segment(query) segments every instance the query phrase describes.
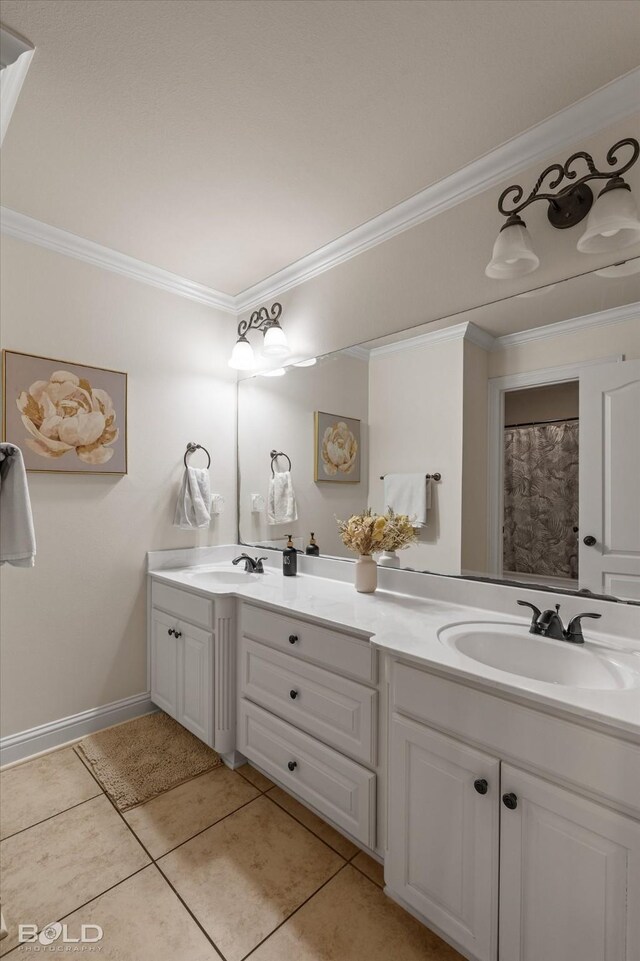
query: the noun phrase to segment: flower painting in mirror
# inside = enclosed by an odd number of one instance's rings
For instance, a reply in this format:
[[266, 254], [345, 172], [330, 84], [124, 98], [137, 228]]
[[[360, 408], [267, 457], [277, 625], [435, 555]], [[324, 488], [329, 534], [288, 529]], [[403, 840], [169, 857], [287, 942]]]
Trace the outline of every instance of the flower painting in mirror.
[[22, 451], [27, 470], [45, 472], [127, 474], [127, 440], [126, 431], [127, 373], [5, 350], [3, 354], [3, 439], [18, 446]]
[[314, 478], [316, 482], [359, 483], [361, 470], [361, 422], [355, 419], [317, 411], [315, 415], [315, 473]]

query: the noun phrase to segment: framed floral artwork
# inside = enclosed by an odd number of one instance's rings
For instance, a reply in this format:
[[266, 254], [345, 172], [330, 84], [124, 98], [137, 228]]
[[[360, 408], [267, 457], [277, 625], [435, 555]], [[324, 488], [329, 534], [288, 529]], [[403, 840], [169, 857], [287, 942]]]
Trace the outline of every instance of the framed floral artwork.
[[26, 470], [40, 472], [127, 474], [127, 373], [12, 351], [3, 350], [3, 440], [14, 444], [22, 450]]
[[315, 439], [314, 478], [317, 482], [359, 483], [361, 471], [361, 420], [316, 411], [314, 416], [315, 426]]

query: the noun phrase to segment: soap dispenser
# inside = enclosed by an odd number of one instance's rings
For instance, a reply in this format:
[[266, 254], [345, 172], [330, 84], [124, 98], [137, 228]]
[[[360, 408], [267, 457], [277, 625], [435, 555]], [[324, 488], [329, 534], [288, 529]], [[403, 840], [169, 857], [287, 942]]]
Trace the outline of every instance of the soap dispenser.
[[287, 544], [283, 552], [283, 576], [296, 576], [297, 572], [297, 552], [292, 540], [292, 535], [288, 535], [288, 539]]
[[306, 548], [306, 555], [313, 556], [319, 556], [320, 552], [319, 547], [316, 542], [314, 532], [311, 532], [310, 542]]

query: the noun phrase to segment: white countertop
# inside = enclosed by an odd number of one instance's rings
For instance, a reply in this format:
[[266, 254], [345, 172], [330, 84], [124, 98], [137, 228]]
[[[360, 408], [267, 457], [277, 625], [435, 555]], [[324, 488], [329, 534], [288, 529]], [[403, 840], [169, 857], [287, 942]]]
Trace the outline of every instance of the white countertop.
[[[371, 595], [357, 593], [352, 583], [326, 577], [301, 573], [294, 577], [284, 577], [274, 563], [278, 556], [270, 558], [264, 575], [242, 575], [242, 566], [230, 568], [228, 557], [219, 556], [223, 549], [215, 549], [215, 563], [238, 573], [237, 583], [209, 584], [201, 577], [194, 580], [194, 573], [204, 574], [208, 565], [150, 570], [151, 578], [206, 596], [232, 596], [293, 615], [320, 621], [328, 626], [366, 636], [381, 651], [408, 658], [451, 678], [502, 694], [533, 707], [543, 707], [557, 714], [568, 715], [625, 733], [640, 743], [640, 642], [590, 630], [591, 621], [584, 622], [585, 646], [571, 646], [576, 656], [606, 647], [606, 654], [632, 681], [626, 689], [605, 690], [570, 687], [536, 680], [492, 668], [466, 656], [439, 640], [438, 631], [459, 622], [510, 623], [535, 645], [542, 640], [527, 633], [531, 617], [505, 613], [380, 589]], [[594, 609], [586, 598], [580, 598], [580, 609]], [[507, 604], [513, 605], [515, 595], [511, 593]]]

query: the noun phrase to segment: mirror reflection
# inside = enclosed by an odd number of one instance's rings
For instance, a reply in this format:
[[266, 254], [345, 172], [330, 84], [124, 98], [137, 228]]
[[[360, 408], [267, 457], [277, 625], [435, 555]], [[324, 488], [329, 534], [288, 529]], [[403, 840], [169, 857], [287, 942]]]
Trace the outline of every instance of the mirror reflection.
[[640, 601], [640, 260], [535, 290], [374, 341], [365, 343], [274, 372], [247, 377], [238, 383], [239, 531], [242, 543], [283, 548], [290, 534], [296, 548], [312, 553], [354, 559], [339, 539], [338, 523], [368, 506], [380, 514], [391, 508], [410, 515], [418, 540], [404, 551], [377, 559], [382, 564], [450, 575], [499, 578]]

